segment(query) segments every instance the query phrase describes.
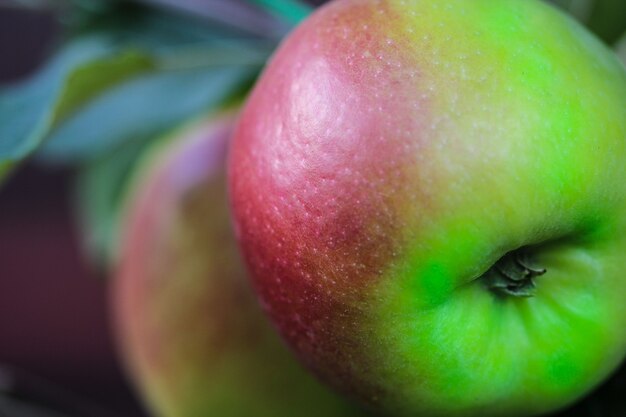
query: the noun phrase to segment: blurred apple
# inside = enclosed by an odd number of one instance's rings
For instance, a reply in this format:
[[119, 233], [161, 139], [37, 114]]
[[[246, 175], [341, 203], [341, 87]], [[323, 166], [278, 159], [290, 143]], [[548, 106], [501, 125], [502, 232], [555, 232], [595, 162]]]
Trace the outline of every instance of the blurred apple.
[[194, 124], [168, 138], [144, 158], [131, 186], [123, 212], [119, 266], [113, 285], [112, 298], [119, 343], [130, 374], [154, 415], [166, 417], [231, 417], [352, 416], [360, 413], [320, 385], [298, 365], [266, 321], [252, 295], [239, 259], [230, 226], [225, 186], [225, 154], [234, 116], [225, 115]]

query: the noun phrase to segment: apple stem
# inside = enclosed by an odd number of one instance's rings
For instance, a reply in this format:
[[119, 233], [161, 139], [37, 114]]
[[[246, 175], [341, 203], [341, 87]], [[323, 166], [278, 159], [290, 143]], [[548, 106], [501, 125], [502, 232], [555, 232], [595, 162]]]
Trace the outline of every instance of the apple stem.
[[534, 278], [543, 275], [548, 271], [544, 268], [539, 268], [533, 265], [529, 259], [528, 251], [522, 248], [508, 253], [498, 260], [481, 278], [484, 284], [491, 290], [498, 294], [519, 297], [531, 297], [535, 295], [536, 286]]

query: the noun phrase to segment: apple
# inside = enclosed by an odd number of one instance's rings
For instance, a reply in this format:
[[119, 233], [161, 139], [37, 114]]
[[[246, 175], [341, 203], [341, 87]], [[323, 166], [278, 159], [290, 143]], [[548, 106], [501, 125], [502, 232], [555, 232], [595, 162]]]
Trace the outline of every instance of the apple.
[[223, 115], [195, 123], [166, 139], [142, 161], [124, 204], [119, 263], [112, 285], [112, 305], [121, 354], [138, 389], [155, 416], [174, 417], [230, 417], [353, 416], [362, 414], [319, 383], [299, 365], [270, 326], [256, 303], [239, 259], [229, 220], [225, 180], [225, 156], [229, 134], [233, 124], [233, 115]]
[[376, 410], [395, 416], [531, 416], [562, 408], [588, 392], [616, 368], [626, 351], [626, 71], [612, 52], [575, 21], [543, 2], [528, 0], [336, 0], [318, 10], [284, 41], [257, 83], [238, 122], [229, 159], [229, 190], [237, 238], [262, 306], [302, 361], [328, 383]]

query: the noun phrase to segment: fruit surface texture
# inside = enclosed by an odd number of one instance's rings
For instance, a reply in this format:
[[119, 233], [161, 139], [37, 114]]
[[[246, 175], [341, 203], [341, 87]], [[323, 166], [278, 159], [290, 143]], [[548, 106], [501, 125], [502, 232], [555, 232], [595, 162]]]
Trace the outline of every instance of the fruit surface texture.
[[113, 285], [112, 298], [120, 350], [132, 378], [150, 410], [158, 417], [230, 417], [353, 416], [358, 413], [307, 374], [288, 351], [262, 314], [247, 281], [237, 250], [229, 220], [225, 176], [226, 148], [235, 118], [229, 115], [195, 123], [166, 139], [141, 162], [124, 211], [120, 263]]
[[331, 385], [390, 416], [524, 416], [541, 414], [569, 405], [608, 375], [623, 358], [626, 345], [626, 73], [616, 56], [578, 24], [546, 4], [532, 0], [337, 0], [320, 9], [287, 38], [273, 58], [255, 88], [238, 123], [229, 162], [230, 196], [239, 243], [263, 307], [303, 362]]

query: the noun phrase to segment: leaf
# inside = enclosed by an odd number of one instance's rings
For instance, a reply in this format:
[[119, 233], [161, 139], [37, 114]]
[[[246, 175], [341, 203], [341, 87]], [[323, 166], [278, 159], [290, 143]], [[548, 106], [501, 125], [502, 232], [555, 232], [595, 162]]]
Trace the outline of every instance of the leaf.
[[[69, 123], [77, 114], [88, 115], [84, 110], [109, 93], [122, 94], [115, 88], [133, 80], [128, 86], [131, 90], [139, 88], [139, 93], [148, 96], [158, 89], [159, 79], [164, 82], [163, 91], [167, 91], [173, 83], [185, 84], [191, 91], [189, 84], [179, 80], [185, 71], [199, 82], [206, 83], [207, 71], [221, 65], [230, 65], [239, 75], [234, 78], [241, 80], [241, 73], [257, 72], [275, 43], [260, 40], [235, 29], [169, 14], [134, 7], [123, 9], [124, 13], [109, 13], [94, 26], [91, 31], [71, 41], [32, 79], [22, 84], [0, 91], [0, 174], [33, 152], [45, 141], [53, 137], [61, 143], [72, 144], [76, 142], [63, 137], [63, 132], [73, 132], [72, 127], [81, 124], [76, 121]], [[105, 105], [99, 107], [113, 115], [122, 113], [136, 114], [132, 108], [129, 112], [124, 111], [124, 103], [118, 100], [114, 109]], [[157, 122], [160, 129], [182, 117], [180, 110], [175, 118], [160, 111], [164, 117]], [[210, 105], [197, 97], [209, 94], [205, 88], [199, 88], [190, 95], [196, 99], [197, 105]], [[52, 145], [52, 153], [58, 158], [63, 152], [60, 145]], [[111, 116], [93, 115], [89, 117], [107, 120], [117, 125]], [[157, 103], [172, 108], [171, 103], [157, 100], [149, 105], [154, 108]], [[237, 83], [225, 80], [225, 84], [235, 89]], [[187, 101], [186, 110], [194, 112], [194, 107]], [[218, 87], [216, 99], [224, 93]], [[250, 71], [250, 65], [255, 65], [255, 71]], [[245, 70], [233, 68], [246, 66]], [[76, 154], [72, 148], [67, 153]], [[136, 100], [132, 105], [139, 106]]]
[[134, 80], [108, 92], [85, 108], [53, 133], [49, 140], [40, 151], [40, 156], [51, 162], [72, 163], [96, 158], [129, 141], [143, 141], [171, 128], [185, 120], [220, 106], [238, 92], [241, 85], [246, 84], [257, 74], [258, 68], [251, 68], [240, 66], [225, 66], [211, 69], [201, 68], [156, 73]]
[[281, 39], [290, 29], [290, 25], [283, 20], [275, 17], [256, 7], [247, 0], [152, 0], [136, 0], [139, 2], [165, 8], [197, 17], [220, 22], [231, 27], [256, 36], [277, 40]]
[[114, 251], [116, 246], [119, 220], [120, 208], [128, 182], [136, 168], [137, 162], [153, 141], [143, 141], [130, 143], [83, 166], [78, 172], [76, 188], [76, 207], [81, 226], [82, 236], [88, 255], [96, 266], [107, 267], [115, 257]]
[[222, 24], [212, 20], [204, 20], [191, 16], [137, 7], [126, 6], [120, 8], [97, 20], [92, 22], [88, 28], [87, 34], [94, 33], [105, 33], [119, 44], [133, 45], [138, 48], [144, 48], [154, 51], [172, 50], [179, 47], [222, 40], [250, 40], [259, 38], [254, 32], [250, 33], [240, 26], [236, 27]]
[[296, 24], [303, 20], [312, 12], [313, 8], [310, 6], [298, 0], [247, 0], [250, 2], [259, 6], [260, 6], [272, 14], [292, 24]]
[[8, 161], [0, 164], [0, 183], [6, 178], [13, 167], [13, 163], [12, 163]]
[[557, 6], [572, 15], [577, 19], [583, 23], [587, 21], [592, 12], [595, 0], [548, 0], [548, 2], [553, 4]]
[[[111, 45], [99, 37], [78, 40], [65, 48], [36, 76], [29, 82], [0, 92], [0, 164], [14, 163], [23, 158], [35, 149], [49, 132], [59, 125], [62, 120], [87, 100], [114, 84], [148, 69], [152, 65], [149, 58], [134, 54], [123, 53], [109, 58], [108, 66], [115, 71], [101, 71], [101, 65], [95, 64], [111, 51]], [[84, 89], [84, 80], [98, 79], [98, 83], [93, 83], [90, 90]], [[82, 92], [76, 92], [74, 88], [80, 88]]]
[[592, 31], [610, 45], [616, 42], [619, 37], [626, 28], [626, 1], [622, 0], [546, 0], [549, 2], [561, 8], [571, 14], [588, 27]]
[[78, 68], [68, 76], [64, 90], [65, 94], [60, 97], [56, 106], [53, 117], [53, 121], [61, 121], [65, 119], [80, 107], [84, 103], [95, 97], [101, 92], [113, 86], [142, 73], [155, 69], [155, 64], [153, 60], [137, 51], [126, 51], [117, 56], [92, 61]]
[[626, 0], [596, 0], [594, 9], [587, 23], [588, 27], [610, 45], [615, 44], [626, 29]]

